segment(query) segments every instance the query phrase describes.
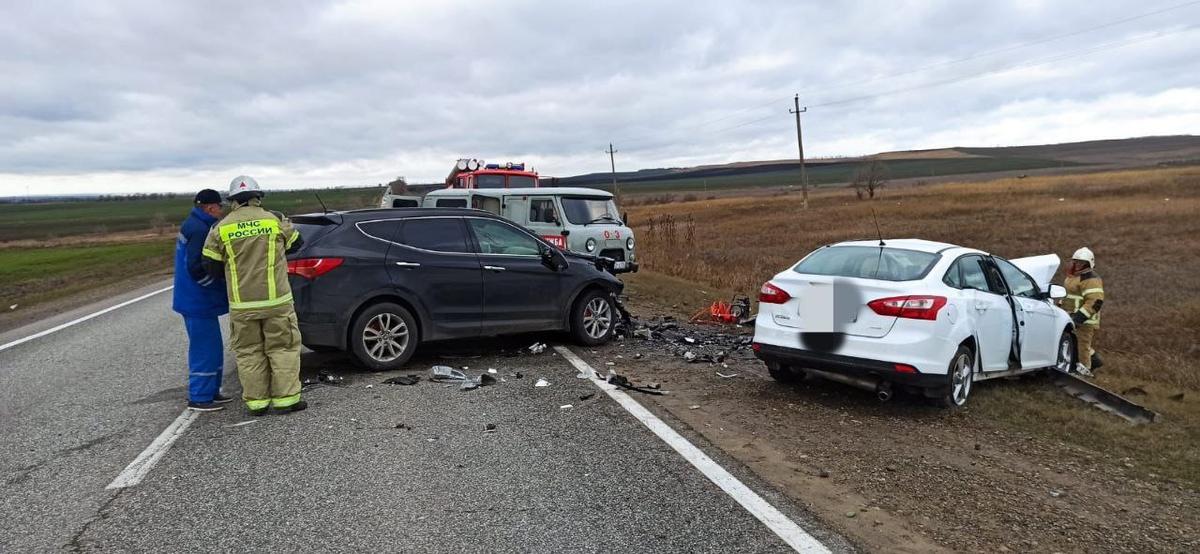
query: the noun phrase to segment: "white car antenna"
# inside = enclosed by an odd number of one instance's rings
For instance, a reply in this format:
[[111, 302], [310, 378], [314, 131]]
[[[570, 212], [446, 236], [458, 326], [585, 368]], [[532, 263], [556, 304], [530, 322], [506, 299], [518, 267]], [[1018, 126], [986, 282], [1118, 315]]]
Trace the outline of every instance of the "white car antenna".
[[873, 218], [877, 231], [877, 235], [879, 239], [879, 246], [884, 247], [886, 245], [883, 239], [881, 231], [875, 211], [872, 206], [871, 211]]

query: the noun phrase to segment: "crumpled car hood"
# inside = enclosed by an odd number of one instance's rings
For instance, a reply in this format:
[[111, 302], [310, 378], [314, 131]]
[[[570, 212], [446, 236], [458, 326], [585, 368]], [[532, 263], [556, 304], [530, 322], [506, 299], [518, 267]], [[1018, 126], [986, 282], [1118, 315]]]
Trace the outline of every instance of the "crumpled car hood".
[[1061, 263], [1059, 256], [1055, 254], [1047, 254], [1045, 255], [1028, 257], [1009, 260], [1013, 264], [1030, 275], [1037, 283], [1042, 291], [1047, 290], [1051, 280], [1056, 273]]

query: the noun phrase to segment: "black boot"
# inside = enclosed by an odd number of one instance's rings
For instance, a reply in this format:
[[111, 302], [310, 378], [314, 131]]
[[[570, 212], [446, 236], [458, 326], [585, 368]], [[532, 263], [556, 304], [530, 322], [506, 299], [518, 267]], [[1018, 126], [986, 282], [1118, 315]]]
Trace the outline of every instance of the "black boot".
[[301, 400], [296, 403], [282, 408], [275, 408], [276, 411], [280, 413], [288, 413], [302, 411], [307, 408], [307, 403], [305, 400]]
[[1091, 369], [1096, 370], [1103, 366], [1103, 361], [1099, 354], [1093, 351], [1091, 358]]

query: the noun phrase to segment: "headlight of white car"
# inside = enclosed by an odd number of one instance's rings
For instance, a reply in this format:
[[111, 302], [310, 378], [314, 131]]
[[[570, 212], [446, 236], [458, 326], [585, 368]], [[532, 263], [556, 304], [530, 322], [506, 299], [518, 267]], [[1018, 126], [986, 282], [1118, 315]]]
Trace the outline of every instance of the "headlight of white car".
[[585, 249], [589, 252], [595, 251], [596, 247], [596, 242], [594, 238], [589, 238], [585, 243]]
[[632, 237], [628, 237], [626, 241], [626, 245], [628, 250], [633, 250], [634, 248], [634, 240]]

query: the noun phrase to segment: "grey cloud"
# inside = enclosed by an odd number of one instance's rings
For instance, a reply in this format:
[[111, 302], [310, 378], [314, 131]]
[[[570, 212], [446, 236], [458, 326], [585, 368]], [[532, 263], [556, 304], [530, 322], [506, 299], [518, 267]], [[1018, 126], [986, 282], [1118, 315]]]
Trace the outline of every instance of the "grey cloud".
[[[1199, 5], [1077, 36], [894, 78], [868, 80], [1078, 29], [1172, 4], [1143, 5], [1134, 13], [1124, 1], [1097, 2], [633, 2], [581, 3], [520, 1], [504, 3], [444, 2], [43, 2], [5, 7], [0, 23], [0, 70], [10, 81], [0, 92], [0, 173], [17, 174], [213, 170], [245, 166], [328, 168], [361, 160], [413, 160], [414, 153], [484, 156], [523, 155], [561, 165], [541, 169], [563, 175], [604, 168], [603, 145], [616, 140], [626, 162], [649, 165], [727, 160], [730, 156], [789, 157], [794, 147], [787, 110], [792, 92], [803, 91], [806, 105], [882, 93], [1167, 29], [1200, 15]], [[1200, 59], [1191, 45], [1200, 34], [1194, 30], [1045, 66], [810, 111], [805, 122], [812, 153], [854, 154], [830, 148], [921, 147], [929, 136], [970, 136], [956, 131], [984, 125], [1002, 105], [1036, 99], [1091, 102], [1117, 93], [1152, 95], [1168, 89], [1193, 86]], [[418, 167], [444, 167], [450, 160], [435, 160]]]

